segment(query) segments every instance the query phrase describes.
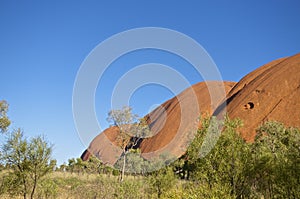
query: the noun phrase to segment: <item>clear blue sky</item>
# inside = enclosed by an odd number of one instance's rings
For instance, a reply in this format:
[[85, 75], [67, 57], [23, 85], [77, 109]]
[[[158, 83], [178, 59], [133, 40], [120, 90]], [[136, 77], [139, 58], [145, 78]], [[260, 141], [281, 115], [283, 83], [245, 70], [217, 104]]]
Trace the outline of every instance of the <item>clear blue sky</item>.
[[[0, 0], [0, 99], [6, 99], [10, 105], [9, 116], [12, 121], [12, 128], [22, 128], [28, 137], [44, 134], [50, 142], [54, 144], [54, 156], [60, 164], [73, 157], [79, 157], [86, 147], [80, 140], [73, 121], [72, 108], [72, 94], [74, 81], [79, 67], [91, 50], [104, 40], [115, 34], [129, 29], [148, 26], [169, 28], [183, 33], [193, 38], [205, 48], [218, 66], [224, 80], [237, 81], [247, 73], [268, 62], [278, 58], [295, 54], [300, 52], [300, 2], [296, 0], [250, 1], [173, 1], [169, 0], [161, 1], [86, 1], [82, 4], [77, 1], [26, 1]], [[186, 75], [192, 84], [202, 80], [190, 70], [186, 70], [184, 61], [170, 54], [148, 50], [127, 55], [116, 61], [115, 65], [107, 76], [106, 86], [99, 86], [98, 90], [110, 89], [110, 78], [112, 84], [121, 73], [122, 66], [127, 70], [139, 64], [154, 62], [166, 64], [172, 66]], [[149, 85], [139, 90], [135, 93], [131, 102], [134, 109], [138, 114], [143, 115], [148, 111], [151, 105], [162, 102], [171, 97], [171, 93], [167, 90], [158, 86]], [[109, 103], [109, 96], [101, 95], [97, 93], [96, 100], [97, 116], [104, 127]]]

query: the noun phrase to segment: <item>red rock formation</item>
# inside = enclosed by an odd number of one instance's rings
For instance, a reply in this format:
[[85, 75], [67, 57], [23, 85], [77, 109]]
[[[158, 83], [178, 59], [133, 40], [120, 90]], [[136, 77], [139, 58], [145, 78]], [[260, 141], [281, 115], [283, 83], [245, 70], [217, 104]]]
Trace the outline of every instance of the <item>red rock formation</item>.
[[[279, 59], [269, 63], [259, 68], [247, 75], [237, 83], [233, 89], [229, 93], [227, 99], [227, 112], [230, 118], [238, 118], [242, 119], [244, 124], [241, 130], [242, 136], [249, 141], [253, 141], [256, 135], [255, 131], [257, 127], [266, 121], [278, 121], [283, 123], [288, 126], [300, 127], [300, 53], [291, 57]], [[222, 108], [217, 111], [221, 112]]]
[[90, 144], [88, 148], [81, 157], [84, 160], [88, 160], [91, 154], [92, 154], [99, 158], [104, 164], [112, 165], [116, 164], [115, 163], [121, 155], [122, 154], [122, 150], [121, 148], [117, 146], [116, 140], [119, 133], [119, 129], [116, 127], [110, 127], [105, 130], [94, 138]]
[[[167, 101], [146, 116], [145, 117], [153, 133], [152, 137], [143, 139], [139, 146], [142, 152], [142, 156], [148, 159], [154, 158], [166, 152], [176, 157], [180, 157], [185, 151], [187, 143], [192, 134], [197, 126], [197, 118], [200, 114], [209, 116], [213, 114], [222, 117], [222, 113], [228, 113], [230, 118], [239, 118], [243, 120], [244, 126], [240, 129], [242, 137], [249, 141], [253, 141], [255, 137], [255, 131], [258, 126], [264, 122], [269, 120], [273, 120], [281, 122], [288, 126], [300, 127], [300, 53], [291, 57], [279, 59], [271, 62], [261, 67], [250, 73], [240, 80], [237, 84], [230, 82], [204, 82], [196, 84], [187, 89], [177, 96]], [[119, 132], [117, 127], [112, 127], [107, 129], [96, 137], [91, 143], [87, 151], [81, 156], [84, 160], [89, 158], [90, 154], [94, 154], [100, 158], [103, 162], [113, 165], [122, 153], [121, 149], [116, 145], [116, 139]], [[225, 88], [227, 95], [224, 99], [220, 98], [222, 87]], [[211, 100], [211, 96], [217, 96], [215, 100]], [[226, 102], [220, 105], [221, 101]]]
[[[184, 91], [176, 97], [173, 98], [162, 104], [161, 107], [155, 110], [145, 117], [150, 117], [151, 119], [150, 126], [153, 133], [154, 131], [154, 136], [143, 140], [140, 146], [142, 156], [147, 159], [156, 158], [163, 154], [167, 154], [175, 157], [179, 157], [185, 153], [188, 144], [196, 131], [198, 127], [198, 120], [200, 115], [210, 116], [222, 101], [226, 94], [236, 83], [231, 82], [202, 82], [192, 86]], [[223, 97], [219, 92], [225, 88]], [[218, 99], [212, 100], [212, 99], [214, 95]], [[159, 114], [159, 112], [164, 112], [166, 115]], [[195, 94], [196, 99], [192, 99], [194, 94]]]
[[[145, 117], [148, 123], [152, 133], [152, 137], [147, 138], [142, 141], [140, 145], [142, 156], [148, 159], [155, 158], [163, 154], [167, 154], [173, 157], [178, 157], [184, 154], [188, 143], [193, 136], [192, 133], [195, 132], [198, 126], [198, 119], [200, 115], [211, 115], [230, 89], [236, 84], [232, 82], [202, 82], [196, 84], [182, 92], [177, 96], [167, 101], [147, 115]], [[100, 158], [103, 162], [112, 165], [115, 163], [122, 153], [122, 150], [116, 145], [116, 139], [119, 132], [118, 127], [110, 127], [94, 138], [86, 152], [82, 156], [83, 160], [87, 160], [91, 153]]]

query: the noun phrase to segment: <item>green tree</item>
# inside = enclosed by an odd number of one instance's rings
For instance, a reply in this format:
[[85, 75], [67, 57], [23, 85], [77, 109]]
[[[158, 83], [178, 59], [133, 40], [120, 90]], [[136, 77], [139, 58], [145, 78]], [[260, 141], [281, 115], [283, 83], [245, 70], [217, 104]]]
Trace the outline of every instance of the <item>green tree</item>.
[[149, 186], [149, 192], [151, 193], [155, 193], [157, 198], [161, 198], [164, 193], [171, 189], [175, 186], [177, 180], [172, 168], [170, 167], [166, 167], [156, 171], [155, 171], [150, 175], [147, 177], [147, 181]]
[[2, 133], [6, 131], [7, 131], [7, 129], [11, 122], [10, 121], [6, 114], [7, 114], [8, 109], [8, 105], [6, 101], [2, 100], [1, 102], [0, 100], [0, 132]]
[[137, 145], [141, 139], [149, 135], [150, 131], [146, 121], [144, 120], [146, 119], [138, 119], [137, 115], [132, 113], [132, 108], [128, 106], [124, 106], [122, 109], [118, 110], [111, 110], [108, 114], [107, 121], [113, 125], [118, 127], [119, 129], [119, 134], [117, 137], [117, 143], [123, 151], [122, 158], [123, 159], [121, 176], [119, 181], [123, 181], [125, 173], [126, 164], [127, 160], [126, 159], [126, 155], [130, 149], [134, 149]]
[[137, 115], [132, 114], [132, 108], [127, 106], [125, 106], [120, 110], [111, 110], [108, 114], [107, 121], [113, 125], [118, 127], [119, 129], [119, 134], [117, 138], [117, 143], [123, 151], [123, 163], [120, 181], [123, 181], [125, 172], [126, 162], [126, 154], [127, 150], [126, 148], [131, 138], [130, 134], [131, 126], [137, 119]]
[[87, 167], [87, 163], [89, 163], [84, 161], [80, 158], [76, 158], [75, 165], [75, 169], [78, 174], [83, 174], [85, 171]]
[[263, 196], [265, 198], [300, 198], [300, 147], [300, 130], [293, 128], [286, 128], [283, 124], [276, 122], [268, 122], [258, 127], [257, 134], [254, 144], [252, 146], [252, 162], [254, 174], [252, 186], [259, 197]]
[[[195, 138], [191, 144], [186, 155], [187, 162], [186, 160], [185, 166], [189, 171], [192, 180], [208, 188], [213, 192], [215, 187], [221, 187], [223, 186], [231, 189], [225, 189], [230, 192], [223, 194], [228, 194], [233, 197], [242, 198], [249, 193], [250, 189], [247, 185], [249, 180], [248, 176], [249, 164], [251, 162], [249, 158], [250, 153], [249, 144], [244, 141], [238, 134], [238, 129], [241, 125], [241, 120], [230, 120], [226, 118], [221, 135], [220, 133], [220, 125], [216, 119], [212, 118], [211, 119], [202, 121], [203, 128], [200, 128]], [[216, 144], [214, 143], [213, 138], [218, 140]], [[217, 131], [215, 132], [209, 132], [211, 131]], [[207, 139], [204, 139], [205, 135]]]
[[[248, 143], [243, 140], [239, 134], [239, 128], [241, 125], [241, 121], [237, 119], [232, 120], [226, 119], [220, 136], [216, 144], [212, 149], [213, 143], [212, 138], [216, 138], [219, 133], [213, 132], [209, 137], [210, 139], [205, 139], [209, 130], [210, 125], [214, 131], [219, 129], [213, 118], [202, 121], [202, 128], [198, 130], [195, 138], [189, 147], [186, 155], [179, 161], [175, 164], [177, 171], [186, 170], [190, 172], [190, 180], [196, 185], [207, 188], [203, 189], [188, 189], [192, 194], [196, 194], [198, 198], [211, 198], [220, 196], [216, 195], [219, 191], [224, 197], [241, 198], [300, 198], [300, 131], [295, 128], [288, 128], [277, 122], [268, 122], [258, 127], [256, 139], [253, 143]], [[182, 160], [185, 160], [183, 164]]]
[[92, 155], [89, 159], [86, 164], [86, 169], [88, 173], [93, 173], [100, 174], [104, 169], [104, 165], [102, 163], [96, 156]]
[[[126, 153], [126, 165], [125, 172], [133, 174], [135, 176], [139, 174], [140, 174], [144, 175], [147, 171], [145, 170], [150, 166], [150, 162], [149, 162], [141, 157], [141, 154], [140, 149], [129, 149]], [[123, 156], [116, 162], [115, 166], [118, 168], [122, 168], [123, 163], [124, 159], [123, 160], [124, 156]]]
[[75, 158], [72, 158], [68, 160], [68, 164], [66, 170], [67, 168], [67, 171], [71, 172], [71, 175], [75, 170], [76, 161]]
[[10, 166], [10, 171], [8, 174], [8, 179], [14, 179], [15, 182], [18, 182], [12, 188], [14, 192], [23, 195], [24, 199], [26, 199], [28, 195], [33, 199], [38, 185], [40, 181], [44, 176], [52, 171], [56, 163], [51, 158], [52, 148], [44, 138], [40, 136], [33, 138], [29, 141], [23, 136], [23, 132], [19, 129], [14, 131], [3, 146], [2, 149], [2, 162]]

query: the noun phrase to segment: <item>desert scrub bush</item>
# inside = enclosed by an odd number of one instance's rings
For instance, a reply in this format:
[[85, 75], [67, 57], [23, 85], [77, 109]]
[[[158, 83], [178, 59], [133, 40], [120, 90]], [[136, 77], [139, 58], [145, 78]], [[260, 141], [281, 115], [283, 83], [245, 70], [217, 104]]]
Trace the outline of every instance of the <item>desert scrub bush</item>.
[[13, 175], [9, 175], [9, 173], [5, 173], [3, 172], [0, 183], [1, 183], [0, 188], [0, 192], [1, 198], [7, 195], [11, 198], [11, 197], [15, 197], [19, 195], [22, 191], [22, 189], [20, 187], [21, 182], [18, 179], [18, 178]]
[[37, 198], [53, 199], [57, 198], [58, 194], [58, 185], [52, 180], [53, 179], [47, 178], [43, 180], [42, 181], [38, 190], [37, 194]]
[[144, 190], [144, 185], [143, 181], [136, 179], [138, 180], [130, 179], [132, 180], [127, 180], [127, 179], [122, 182], [115, 185], [116, 187], [115, 191], [113, 195], [113, 198], [122, 199], [139, 199], [146, 198]]
[[114, 198], [112, 196], [114, 192], [115, 187], [114, 183], [119, 184], [113, 179], [100, 176], [99, 176], [96, 178], [83, 180], [83, 184], [82, 182], [77, 188], [70, 191], [70, 195], [74, 197], [75, 198], [84, 198], [89, 199], [89, 198], [93, 199], [98, 198]]
[[178, 180], [175, 186], [174, 186], [162, 194], [161, 197], [163, 199], [180, 199], [185, 198], [184, 191], [182, 185], [182, 181], [180, 181]]
[[200, 184], [193, 182], [187, 182], [183, 187], [183, 189], [182, 198], [189, 199], [209, 198], [210, 199], [233, 199], [237, 198], [237, 197], [231, 194], [231, 188], [229, 184], [221, 184], [215, 183], [213, 186], [209, 187], [209, 185], [205, 183], [206, 184]]
[[300, 133], [299, 129], [286, 127], [282, 124], [274, 121], [269, 121], [262, 125], [257, 130], [257, 135], [251, 149], [252, 149], [252, 167], [254, 175], [252, 175], [252, 192], [260, 197], [269, 198], [300, 198]]
[[171, 189], [176, 185], [177, 181], [177, 179], [173, 171], [173, 168], [169, 167], [166, 167], [154, 172], [148, 176], [147, 177], [146, 181], [147, 179], [148, 188], [147, 192], [151, 194], [155, 194], [156, 196], [156, 198], [161, 198], [163, 194], [164, 193]]

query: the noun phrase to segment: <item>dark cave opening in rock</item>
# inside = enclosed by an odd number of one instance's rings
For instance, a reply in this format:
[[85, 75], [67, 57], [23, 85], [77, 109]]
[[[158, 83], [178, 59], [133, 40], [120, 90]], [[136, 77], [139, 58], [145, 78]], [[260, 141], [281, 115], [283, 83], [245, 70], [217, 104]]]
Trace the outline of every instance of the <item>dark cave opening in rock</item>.
[[249, 110], [249, 109], [253, 109], [254, 107], [254, 103], [252, 102], [248, 102], [245, 106], [244, 104], [244, 109]]

